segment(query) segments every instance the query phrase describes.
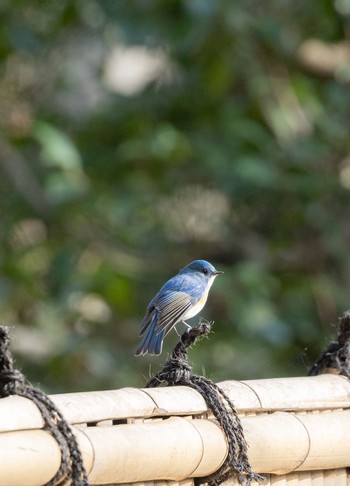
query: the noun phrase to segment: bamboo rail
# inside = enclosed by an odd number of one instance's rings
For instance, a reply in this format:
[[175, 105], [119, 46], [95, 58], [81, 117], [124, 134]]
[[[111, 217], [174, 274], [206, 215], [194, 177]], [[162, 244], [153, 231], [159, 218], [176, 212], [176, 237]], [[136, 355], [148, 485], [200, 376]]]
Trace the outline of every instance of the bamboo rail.
[[[141, 389], [124, 388], [119, 390], [52, 395], [51, 397], [72, 426], [80, 447], [91, 484], [126, 483], [151, 480], [181, 480], [208, 475], [218, 469], [225, 459], [227, 452], [226, 440], [220, 428], [210, 416], [203, 398], [195, 390], [185, 387]], [[350, 467], [350, 381], [341, 376], [322, 375], [315, 377], [275, 379], [268, 380], [228, 381], [219, 384], [229, 395], [240, 414], [249, 449], [249, 459], [256, 473], [286, 474], [295, 471], [304, 471], [337, 469]], [[55, 474], [60, 464], [60, 450], [54, 439], [43, 429], [43, 420], [36, 406], [30, 400], [17, 396], [0, 399], [0, 486], [36, 486], [47, 483]]]

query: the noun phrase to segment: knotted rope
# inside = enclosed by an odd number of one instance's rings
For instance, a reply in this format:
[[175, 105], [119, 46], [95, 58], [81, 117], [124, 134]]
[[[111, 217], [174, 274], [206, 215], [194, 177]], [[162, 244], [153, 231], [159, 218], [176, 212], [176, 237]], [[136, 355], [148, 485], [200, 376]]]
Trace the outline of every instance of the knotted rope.
[[327, 348], [320, 356], [310, 369], [307, 376], [313, 376], [326, 373], [340, 374], [350, 378], [350, 310], [346, 310], [340, 319], [339, 324], [339, 331], [336, 340], [330, 342]]
[[35, 388], [31, 385], [20, 371], [14, 368], [12, 355], [9, 349], [10, 338], [9, 337], [9, 328], [0, 325], [0, 397], [6, 397], [12, 395], [17, 395], [22, 396], [31, 400], [36, 404], [40, 411], [44, 421], [44, 429], [51, 433], [59, 445], [61, 452], [61, 465], [55, 476], [45, 486], [53, 486], [60, 483], [60, 485], [85, 486], [89, 485], [81, 454], [75, 437], [70, 427], [62, 415], [48, 396], [43, 392]]
[[234, 476], [238, 478], [241, 484], [249, 485], [252, 480], [258, 481], [264, 479], [252, 471], [247, 454], [247, 445], [240, 420], [233, 404], [225, 392], [209, 379], [202, 376], [192, 374], [192, 367], [188, 358], [188, 348], [195, 344], [198, 340], [210, 333], [213, 323], [201, 322], [198, 327], [187, 330], [181, 337], [180, 341], [175, 347], [165, 364], [163, 369], [149, 380], [146, 387], [151, 388], [166, 384], [170, 386], [184, 385], [192, 387], [202, 395], [226, 436], [228, 444], [228, 454], [224, 463], [216, 472], [208, 476], [195, 479], [196, 484], [208, 483], [209, 486], [216, 486]]

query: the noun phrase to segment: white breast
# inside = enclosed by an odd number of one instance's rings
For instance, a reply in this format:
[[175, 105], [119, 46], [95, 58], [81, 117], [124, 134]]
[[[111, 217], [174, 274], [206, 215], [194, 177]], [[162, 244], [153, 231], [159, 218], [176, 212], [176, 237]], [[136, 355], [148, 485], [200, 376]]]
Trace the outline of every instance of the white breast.
[[184, 321], [193, 317], [199, 313], [202, 310], [206, 303], [208, 296], [209, 291], [216, 277], [216, 275], [215, 275], [211, 277], [210, 278], [208, 282], [206, 291], [203, 295], [201, 299], [193, 306], [189, 309], [187, 313], [183, 316], [182, 320]]

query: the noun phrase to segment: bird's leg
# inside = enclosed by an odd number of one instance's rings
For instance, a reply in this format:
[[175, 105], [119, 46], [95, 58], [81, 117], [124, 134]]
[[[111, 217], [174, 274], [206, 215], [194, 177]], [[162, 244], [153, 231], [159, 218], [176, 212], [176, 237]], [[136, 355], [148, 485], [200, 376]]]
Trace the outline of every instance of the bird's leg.
[[183, 321], [182, 321], [185, 325], [187, 328], [188, 329], [192, 329], [192, 328], [187, 322]]
[[[189, 331], [191, 329], [193, 328], [187, 323], [188, 322], [182, 321], [185, 325]], [[176, 324], [173, 328], [178, 336], [181, 337], [181, 336], [176, 327]]]
[[178, 337], [182, 337], [181, 336], [177, 330], [176, 326], [174, 326], [174, 329], [176, 333], [178, 336]]

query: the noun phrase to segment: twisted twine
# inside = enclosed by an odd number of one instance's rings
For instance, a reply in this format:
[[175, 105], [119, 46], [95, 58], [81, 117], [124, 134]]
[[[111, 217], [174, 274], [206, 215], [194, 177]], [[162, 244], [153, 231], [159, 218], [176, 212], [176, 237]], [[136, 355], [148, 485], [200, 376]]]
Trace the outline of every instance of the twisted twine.
[[175, 347], [162, 370], [151, 378], [147, 384], [148, 388], [157, 387], [164, 383], [170, 386], [176, 386], [183, 385], [192, 387], [202, 395], [226, 436], [228, 445], [228, 455], [220, 468], [209, 476], [198, 478], [194, 481], [199, 485], [207, 482], [209, 486], [216, 486], [234, 476], [244, 485], [249, 486], [252, 480], [256, 481], [263, 480], [261, 476], [252, 471], [247, 454], [247, 445], [244, 435], [242, 425], [234, 405], [224, 391], [209, 379], [205, 377], [192, 374], [192, 367], [188, 358], [188, 348], [193, 345], [200, 339], [209, 334], [213, 323], [201, 322], [198, 327], [188, 330], [181, 336], [181, 340]]

